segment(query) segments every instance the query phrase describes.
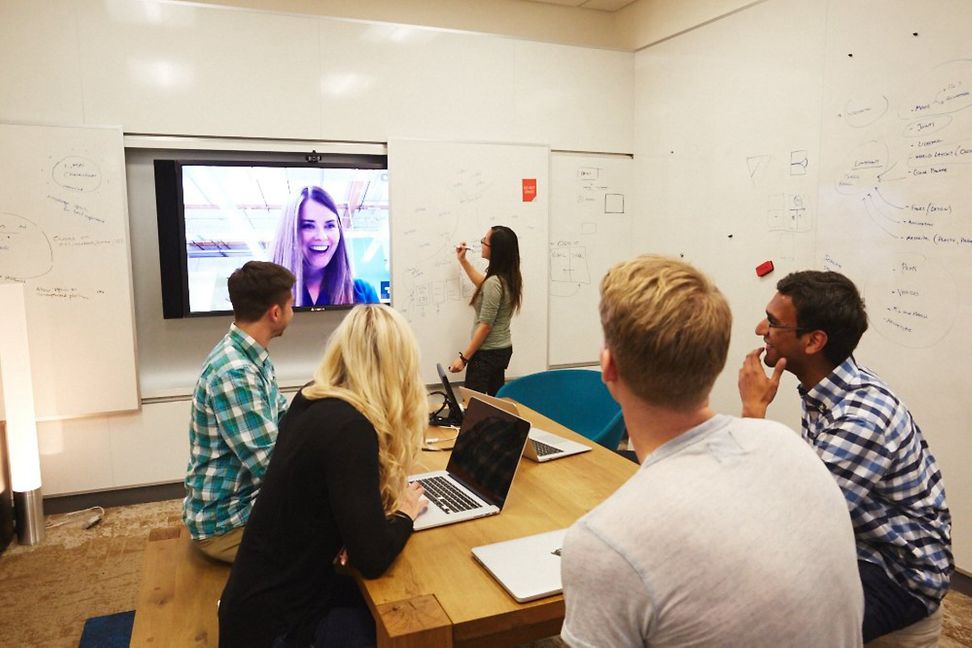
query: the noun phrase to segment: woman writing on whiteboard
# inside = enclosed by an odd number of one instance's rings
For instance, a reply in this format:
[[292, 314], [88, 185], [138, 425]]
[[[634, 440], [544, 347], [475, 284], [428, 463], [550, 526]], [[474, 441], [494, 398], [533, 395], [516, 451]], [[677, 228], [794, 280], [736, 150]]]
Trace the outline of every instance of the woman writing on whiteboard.
[[294, 289], [294, 306], [316, 306], [378, 303], [377, 293], [370, 283], [353, 277], [346, 239], [336, 205], [330, 195], [320, 187], [309, 186], [304, 188], [289, 201], [282, 212], [273, 249], [272, 261], [289, 269], [297, 277]]
[[481, 242], [481, 256], [490, 262], [484, 274], [474, 268], [466, 256], [467, 249], [465, 241], [456, 247], [457, 260], [476, 288], [470, 303], [475, 309], [476, 317], [471, 339], [450, 366], [450, 371], [456, 373], [466, 369], [465, 387], [494, 395], [505, 382], [505, 372], [512, 355], [512, 343], [510, 325], [512, 314], [520, 310], [522, 294], [522, 280], [520, 270], [520, 259], [517, 236], [508, 226], [494, 226], [489, 229]]
[[406, 483], [428, 422], [426, 391], [419, 375], [419, 353], [414, 335], [402, 316], [388, 306], [370, 305], [354, 307], [332, 335], [313, 380], [298, 392], [281, 424], [274, 451], [218, 609], [220, 646], [283, 647], [375, 646], [374, 621], [352, 578], [339, 567], [349, 564], [366, 578], [377, 578], [391, 565], [412, 533], [414, 520], [427, 506], [420, 487]]

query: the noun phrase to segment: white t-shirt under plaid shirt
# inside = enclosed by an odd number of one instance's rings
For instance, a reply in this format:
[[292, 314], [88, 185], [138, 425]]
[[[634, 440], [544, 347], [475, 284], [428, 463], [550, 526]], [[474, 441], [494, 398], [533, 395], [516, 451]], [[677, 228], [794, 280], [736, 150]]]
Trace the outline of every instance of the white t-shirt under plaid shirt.
[[858, 558], [881, 566], [890, 577], [924, 603], [930, 612], [935, 610], [947, 591], [953, 566], [950, 535], [951, 522], [940, 471], [919, 429], [906, 408], [883, 381], [866, 369], [857, 365], [852, 355], [809, 391], [799, 387], [803, 408], [802, 431], [804, 439], [810, 442], [835, 478], [847, 500], [856, 539]]
[[233, 323], [229, 331], [208, 356], [194, 393], [190, 431], [190, 455], [185, 482], [187, 494], [183, 504], [183, 519], [193, 538], [202, 539], [223, 534], [245, 525], [269, 462], [277, 435], [279, 421], [287, 406], [287, 400], [279, 392], [272, 363], [266, 349]]

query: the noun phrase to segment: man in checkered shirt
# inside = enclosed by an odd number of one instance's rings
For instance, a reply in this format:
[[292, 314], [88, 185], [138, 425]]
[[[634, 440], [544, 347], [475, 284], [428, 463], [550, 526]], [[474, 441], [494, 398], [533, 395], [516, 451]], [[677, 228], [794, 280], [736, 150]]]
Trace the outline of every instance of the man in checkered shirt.
[[[881, 379], [857, 363], [852, 354], [868, 325], [864, 304], [853, 282], [837, 272], [803, 271], [784, 276], [755, 331], [766, 344], [747, 355], [738, 377], [744, 416], [762, 418], [775, 396], [784, 368], [796, 376], [802, 401], [802, 437], [813, 446], [835, 478], [847, 500], [855, 533], [859, 569], [865, 595], [864, 642], [913, 624], [936, 611], [946, 593], [953, 568], [950, 533], [951, 521], [940, 472], [918, 426], [905, 406]], [[759, 362], [765, 350], [764, 363], [775, 370], [768, 376]]]
[[208, 355], [194, 393], [190, 429], [190, 454], [185, 481], [186, 495], [183, 505], [183, 518], [196, 547], [211, 558], [233, 563], [247, 521], [268, 464], [278, 431], [278, 423], [288, 404], [279, 391], [267, 348], [272, 339], [281, 335], [293, 317], [293, 274], [281, 266], [266, 262], [251, 261], [235, 271], [228, 280], [228, 290], [234, 313], [234, 321], [228, 332]]

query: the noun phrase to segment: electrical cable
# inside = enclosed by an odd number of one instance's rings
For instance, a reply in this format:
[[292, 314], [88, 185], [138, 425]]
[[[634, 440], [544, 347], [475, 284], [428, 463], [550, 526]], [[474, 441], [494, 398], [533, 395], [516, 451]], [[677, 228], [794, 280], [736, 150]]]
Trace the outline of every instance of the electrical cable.
[[56, 521], [48, 520], [44, 527], [49, 529], [58, 527], [69, 523], [75, 521], [75, 516], [94, 511], [98, 511], [85, 519], [84, 529], [88, 529], [101, 522], [105, 513], [105, 509], [100, 506], [93, 506], [88, 508], [63, 514], [62, 519]]
[[436, 395], [443, 397], [443, 401], [436, 411], [430, 413], [430, 424], [436, 425], [443, 421], [444, 417], [439, 416], [448, 405], [448, 401], [446, 395], [443, 391], [433, 391], [429, 392], [429, 396]]

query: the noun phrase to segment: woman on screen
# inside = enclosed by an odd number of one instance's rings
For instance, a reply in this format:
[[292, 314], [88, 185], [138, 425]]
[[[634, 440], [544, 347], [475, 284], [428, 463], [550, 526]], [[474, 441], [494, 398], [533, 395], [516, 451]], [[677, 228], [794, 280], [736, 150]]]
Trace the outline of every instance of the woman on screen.
[[427, 395], [419, 374], [419, 354], [415, 337], [403, 317], [386, 305], [354, 307], [332, 335], [313, 380], [299, 391], [282, 421], [272, 457], [218, 609], [220, 646], [375, 646], [375, 625], [353, 579], [340, 569], [347, 563], [367, 578], [377, 578], [390, 566], [412, 533], [414, 520], [427, 505], [419, 486], [406, 483], [428, 422]]
[[272, 261], [289, 269], [297, 279], [294, 288], [294, 306], [301, 307], [378, 303], [377, 293], [370, 283], [353, 277], [346, 241], [336, 205], [330, 195], [320, 187], [310, 186], [304, 188], [289, 201], [282, 211], [273, 248]]
[[518, 239], [513, 230], [505, 226], [493, 226], [481, 241], [481, 256], [489, 261], [485, 275], [474, 268], [465, 256], [468, 249], [465, 240], [457, 246], [456, 253], [459, 263], [476, 288], [470, 303], [475, 309], [476, 316], [471, 340], [450, 366], [450, 371], [456, 373], [466, 369], [465, 386], [494, 396], [505, 381], [505, 372], [512, 355], [512, 341], [509, 328], [512, 314], [520, 309], [522, 293]]

